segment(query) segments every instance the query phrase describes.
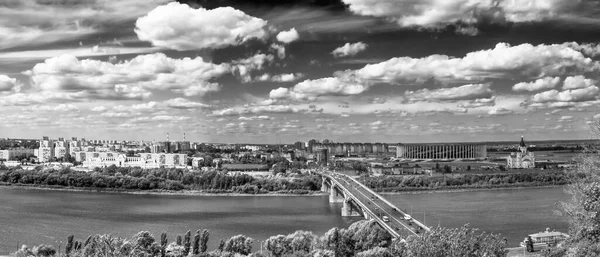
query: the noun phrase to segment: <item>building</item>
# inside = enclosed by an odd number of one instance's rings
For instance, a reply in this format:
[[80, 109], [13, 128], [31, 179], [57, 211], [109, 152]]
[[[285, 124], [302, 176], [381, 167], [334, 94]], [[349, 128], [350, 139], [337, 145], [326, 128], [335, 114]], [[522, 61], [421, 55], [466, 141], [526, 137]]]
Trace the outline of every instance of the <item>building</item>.
[[329, 160], [329, 156], [328, 149], [326, 148], [321, 148], [316, 150], [315, 155], [317, 163], [318, 163], [322, 165], [327, 165]]
[[405, 159], [438, 160], [463, 159], [483, 159], [487, 157], [487, 145], [474, 143], [442, 143], [440, 144], [401, 144], [396, 147], [396, 154], [397, 158]]
[[519, 152], [512, 152], [507, 158], [507, 168], [513, 168], [517, 169], [526, 168], [535, 168], [535, 157], [533, 152], [529, 152], [522, 136], [519, 146]]
[[54, 150], [54, 144], [53, 140], [50, 140], [49, 137], [45, 136], [40, 141], [40, 146], [38, 151], [38, 155], [37, 155], [39, 162], [50, 162], [54, 156], [55, 151]]
[[69, 145], [68, 142], [65, 141], [64, 138], [59, 138], [54, 144], [54, 157], [58, 159], [63, 158], [65, 157], [68, 152]]
[[171, 167], [187, 167], [187, 156], [184, 154], [149, 153], [141, 153], [139, 157], [127, 157], [123, 154], [114, 152], [77, 152], [75, 157], [78, 162], [82, 162], [84, 167], [94, 168], [97, 167], [107, 167], [113, 165], [120, 167], [135, 167], [148, 168]]
[[0, 150], [0, 160], [5, 161], [9, 161], [16, 160], [16, 158], [27, 157], [35, 156], [34, 155], [34, 149], [18, 148], [14, 148], [16, 149]]

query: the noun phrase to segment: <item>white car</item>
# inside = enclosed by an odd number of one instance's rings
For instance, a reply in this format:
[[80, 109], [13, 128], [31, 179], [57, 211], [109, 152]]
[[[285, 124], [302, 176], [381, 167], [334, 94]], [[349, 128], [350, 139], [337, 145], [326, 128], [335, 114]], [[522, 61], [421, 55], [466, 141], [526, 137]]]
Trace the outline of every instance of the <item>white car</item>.
[[411, 220], [412, 218], [410, 215], [406, 214], [405, 213], [404, 219], [407, 220]]

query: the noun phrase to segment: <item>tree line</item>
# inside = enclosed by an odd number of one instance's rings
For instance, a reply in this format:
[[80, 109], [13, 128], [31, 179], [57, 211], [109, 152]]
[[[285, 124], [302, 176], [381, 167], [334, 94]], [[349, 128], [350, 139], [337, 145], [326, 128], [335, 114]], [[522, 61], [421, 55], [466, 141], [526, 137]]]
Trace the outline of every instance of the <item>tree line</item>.
[[238, 235], [225, 240], [221, 239], [217, 248], [209, 251], [208, 244], [210, 234], [208, 230], [197, 230], [194, 234], [189, 230], [184, 234], [170, 238], [166, 232], [161, 233], [160, 238], [156, 238], [148, 231], [139, 232], [130, 239], [104, 235], [89, 236], [86, 240], [76, 240], [72, 235], [68, 237], [64, 252], [57, 252], [53, 245], [41, 245], [30, 249], [25, 246], [12, 255], [17, 257], [34, 256], [63, 256], [68, 257], [101, 256], [113, 257], [130, 256], [175, 257], [191, 256], [196, 257], [228, 257], [241, 256], [264, 257], [337, 257], [341, 256], [354, 257], [407, 257], [446, 256], [450, 257], [479, 256], [502, 257], [506, 256], [506, 240], [494, 234], [479, 233], [476, 229], [472, 229], [467, 226], [455, 229], [437, 228], [421, 236], [412, 235], [400, 240], [393, 240], [389, 233], [380, 227], [375, 221], [361, 220], [350, 225], [347, 229], [333, 228], [321, 236], [308, 231], [297, 231], [291, 234], [272, 236], [262, 243], [261, 251], [253, 251], [253, 239], [244, 235]]
[[457, 174], [438, 176], [423, 176], [411, 175], [398, 177], [394, 176], [378, 177], [361, 177], [359, 180], [365, 185], [377, 191], [386, 192], [411, 191], [420, 190], [445, 189], [470, 188], [492, 188], [497, 187], [530, 186], [561, 185], [567, 184], [575, 177], [586, 176], [580, 173], [570, 173], [563, 171], [540, 171], [538, 172], [515, 173], [479, 174]]
[[321, 189], [321, 178], [316, 175], [297, 175], [285, 177], [256, 178], [246, 174], [237, 173], [233, 174], [222, 171], [209, 171], [203, 172], [172, 168], [144, 169], [137, 167], [117, 167], [113, 165], [105, 168], [97, 168], [90, 172], [79, 171], [68, 168], [63, 168], [58, 170], [48, 169], [25, 170], [18, 168], [12, 168], [0, 167], [0, 183], [11, 185], [29, 185], [51, 187], [87, 188], [111, 190], [167, 190], [172, 191], [195, 190], [213, 193], [233, 193], [260, 194], [272, 192], [300, 194], [307, 194]]

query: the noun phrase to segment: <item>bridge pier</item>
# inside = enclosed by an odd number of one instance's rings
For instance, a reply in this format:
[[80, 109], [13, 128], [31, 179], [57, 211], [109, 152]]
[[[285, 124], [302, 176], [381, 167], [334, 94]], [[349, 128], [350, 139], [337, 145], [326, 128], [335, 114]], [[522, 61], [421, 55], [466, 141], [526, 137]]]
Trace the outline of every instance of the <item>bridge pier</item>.
[[342, 216], [347, 217], [356, 217], [361, 216], [357, 209], [358, 209], [351, 201], [350, 199], [347, 199], [343, 201], [343, 205], [341, 213]]
[[326, 192], [330, 191], [330, 186], [326, 181], [324, 178], [322, 181], [322, 185], [321, 190], [322, 192]]
[[332, 186], [329, 191], [330, 193], [329, 198], [329, 202], [332, 203], [340, 203], [344, 202], [344, 198], [342, 194], [337, 190], [335, 186]]

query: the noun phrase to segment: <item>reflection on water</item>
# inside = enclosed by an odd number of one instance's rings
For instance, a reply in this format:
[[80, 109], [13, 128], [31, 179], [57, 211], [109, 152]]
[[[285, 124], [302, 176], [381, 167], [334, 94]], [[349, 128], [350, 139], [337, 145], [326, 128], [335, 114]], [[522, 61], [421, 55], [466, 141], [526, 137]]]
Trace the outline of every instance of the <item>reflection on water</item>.
[[[62, 246], [70, 233], [83, 240], [90, 234], [110, 233], [127, 238], [142, 230], [149, 230], [157, 237], [162, 231], [168, 231], [170, 241], [189, 230], [210, 229], [210, 248], [215, 248], [221, 238], [227, 238], [239, 234], [245, 234], [259, 241], [273, 235], [290, 233], [296, 230], [307, 230], [322, 234], [333, 227], [346, 227], [360, 217], [340, 217], [341, 204], [329, 204], [327, 196], [309, 197], [247, 196], [171, 196], [118, 194], [87, 192], [71, 192], [0, 188], [0, 254], [6, 254], [25, 242], [30, 245], [45, 243], [57, 245], [62, 241]], [[508, 238], [511, 245], [515, 245], [527, 234], [537, 232], [549, 227], [566, 232], [567, 224], [562, 218], [554, 214], [555, 202], [568, 199], [561, 188], [504, 190], [426, 194], [392, 195], [385, 196], [403, 209], [409, 211], [412, 205], [414, 218], [423, 219], [424, 210], [427, 225], [459, 227], [466, 223], [487, 232], [501, 233]]]

